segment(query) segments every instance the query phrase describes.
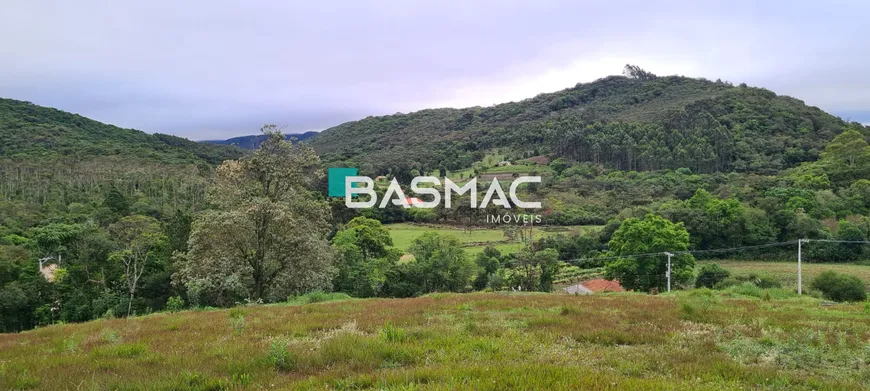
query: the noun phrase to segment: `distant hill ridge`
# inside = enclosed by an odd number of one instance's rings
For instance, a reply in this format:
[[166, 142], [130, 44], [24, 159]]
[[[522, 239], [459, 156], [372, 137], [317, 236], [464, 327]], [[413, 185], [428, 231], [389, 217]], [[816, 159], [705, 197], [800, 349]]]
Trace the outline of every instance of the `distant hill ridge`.
[[79, 115], [18, 100], [0, 98], [0, 157], [36, 158], [67, 157], [88, 158], [92, 157], [117, 156], [155, 160], [164, 163], [193, 164], [202, 163], [214, 165], [226, 159], [236, 158], [243, 155], [244, 151], [236, 147], [199, 143], [175, 136], [163, 134], [150, 134], [137, 130], [108, 125]]
[[[247, 136], [241, 136], [223, 140], [206, 140], [201, 142], [206, 143], [222, 145], [230, 145], [252, 150], [258, 148], [261, 143], [266, 139], [266, 135], [249, 135]], [[286, 134], [285, 139], [289, 140], [294, 138], [298, 141], [304, 141], [318, 134], [316, 131], [310, 131], [299, 134]]]
[[486, 107], [428, 109], [410, 113], [363, 118], [327, 129], [311, 139], [310, 143], [326, 161], [366, 166], [380, 172], [400, 167], [432, 168], [452, 165], [456, 160], [461, 165], [480, 158], [466, 156], [491, 148], [505, 148], [515, 152], [517, 158], [543, 153], [572, 160], [598, 163], [625, 170], [647, 170], [686, 167], [698, 172], [733, 171], [771, 173], [817, 158], [825, 143], [841, 132], [845, 124], [841, 119], [793, 98], [778, 95], [766, 89], [680, 76], [660, 77], [644, 72], [620, 76], [611, 76], [556, 92], [541, 94], [529, 99]]

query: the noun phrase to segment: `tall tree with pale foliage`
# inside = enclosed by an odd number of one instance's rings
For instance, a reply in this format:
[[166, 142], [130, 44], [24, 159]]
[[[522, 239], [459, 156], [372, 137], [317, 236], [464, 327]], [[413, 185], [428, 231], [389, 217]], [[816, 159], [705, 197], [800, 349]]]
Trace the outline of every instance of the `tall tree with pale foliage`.
[[157, 257], [160, 249], [166, 242], [166, 237], [159, 222], [154, 218], [138, 215], [123, 218], [108, 228], [121, 248], [110, 255], [110, 259], [118, 259], [124, 266], [124, 279], [128, 289], [129, 297], [127, 316], [131, 313], [133, 300], [141, 278], [147, 269], [150, 262]]
[[208, 189], [208, 200], [216, 207], [199, 215], [192, 225], [187, 253], [180, 256], [181, 267], [175, 279], [185, 285], [193, 304], [229, 305], [244, 299], [271, 301], [286, 299], [287, 295], [318, 289], [328, 289], [333, 274], [332, 253], [326, 238], [330, 228], [330, 212], [327, 202], [314, 191], [314, 186], [322, 177], [319, 158], [312, 149], [302, 144], [288, 142], [274, 125], [262, 128], [267, 138], [253, 154], [242, 159], [225, 161], [217, 170], [214, 182]]

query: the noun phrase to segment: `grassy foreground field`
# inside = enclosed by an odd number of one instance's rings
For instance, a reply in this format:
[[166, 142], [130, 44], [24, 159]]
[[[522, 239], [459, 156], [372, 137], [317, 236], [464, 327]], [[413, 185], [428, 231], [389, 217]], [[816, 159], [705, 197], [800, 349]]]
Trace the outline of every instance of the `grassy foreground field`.
[[631, 294], [580, 296], [556, 294], [439, 294], [413, 299], [348, 300], [297, 305], [277, 305], [153, 315], [126, 320], [102, 320], [81, 324], [52, 326], [18, 334], [0, 335], [0, 389], [83, 390], [189, 390], [252, 389], [517, 390], [615, 390], [862, 389], [870, 384], [870, 316], [862, 304], [823, 307], [814, 299], [765, 300], [717, 296], [709, 291], [696, 291], [667, 296]]

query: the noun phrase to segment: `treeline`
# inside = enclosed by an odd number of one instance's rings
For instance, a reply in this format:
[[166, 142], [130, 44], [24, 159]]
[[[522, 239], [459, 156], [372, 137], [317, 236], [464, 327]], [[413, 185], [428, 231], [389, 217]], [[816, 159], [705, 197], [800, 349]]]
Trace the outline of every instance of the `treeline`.
[[100, 201], [107, 192], [113, 189], [130, 199], [132, 204], [139, 204], [133, 207], [143, 214], [157, 214], [182, 210], [197, 210], [204, 206], [206, 178], [210, 176], [213, 168], [205, 166], [164, 164], [150, 160], [105, 157], [82, 160], [65, 158], [39, 159], [12, 158], [0, 159], [0, 200], [34, 204], [33, 208], [48, 208], [62, 211], [69, 208], [71, 204], [92, 204]]
[[337, 272], [333, 279], [333, 289], [358, 297], [411, 297], [433, 292], [460, 292], [489, 289], [493, 290], [514, 289], [529, 291], [551, 291], [560, 266], [557, 252], [552, 249], [539, 249], [529, 246], [516, 253], [503, 254], [490, 246], [473, 258], [466, 254], [457, 238], [429, 232], [416, 239], [409, 250], [413, 260], [406, 262], [399, 261], [402, 253], [394, 248], [389, 232], [379, 221], [364, 217], [356, 217], [343, 226], [332, 241]]

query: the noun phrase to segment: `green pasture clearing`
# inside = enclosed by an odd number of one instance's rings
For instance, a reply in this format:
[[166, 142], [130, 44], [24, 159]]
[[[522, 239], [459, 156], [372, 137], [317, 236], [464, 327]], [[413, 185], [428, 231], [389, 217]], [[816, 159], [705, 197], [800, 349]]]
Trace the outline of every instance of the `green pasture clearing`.
[[[490, 245], [499, 250], [503, 254], [515, 253], [521, 249], [523, 245], [520, 243], [499, 243], [499, 244]], [[473, 257], [480, 253], [482, 253], [487, 246], [475, 246], [463, 248], [467, 255]]]
[[[467, 244], [478, 243], [482, 245], [466, 247], [466, 251], [473, 255], [483, 250], [487, 244], [491, 244], [503, 251], [513, 252], [521, 247], [521, 243], [502, 243], [507, 240], [502, 229], [490, 228], [474, 228], [466, 229], [444, 225], [428, 225], [403, 223], [385, 225], [389, 230], [395, 247], [405, 251], [411, 246], [414, 240], [427, 232], [435, 232], [439, 234], [453, 236]], [[567, 234], [601, 228], [599, 226], [542, 226], [534, 229], [535, 238], [562, 233]]]
[[[717, 263], [734, 274], [746, 275], [752, 273], [758, 273], [771, 276], [780, 281], [784, 287], [797, 288], [797, 259], [793, 262], [776, 262], [754, 261], [730, 260], [699, 261], [698, 266], [709, 263]], [[808, 289], [813, 278], [824, 271], [831, 270], [841, 273], [855, 275], [870, 285], [870, 266], [866, 265], [837, 263], [812, 263], [802, 262], [802, 272], [804, 289]]]

